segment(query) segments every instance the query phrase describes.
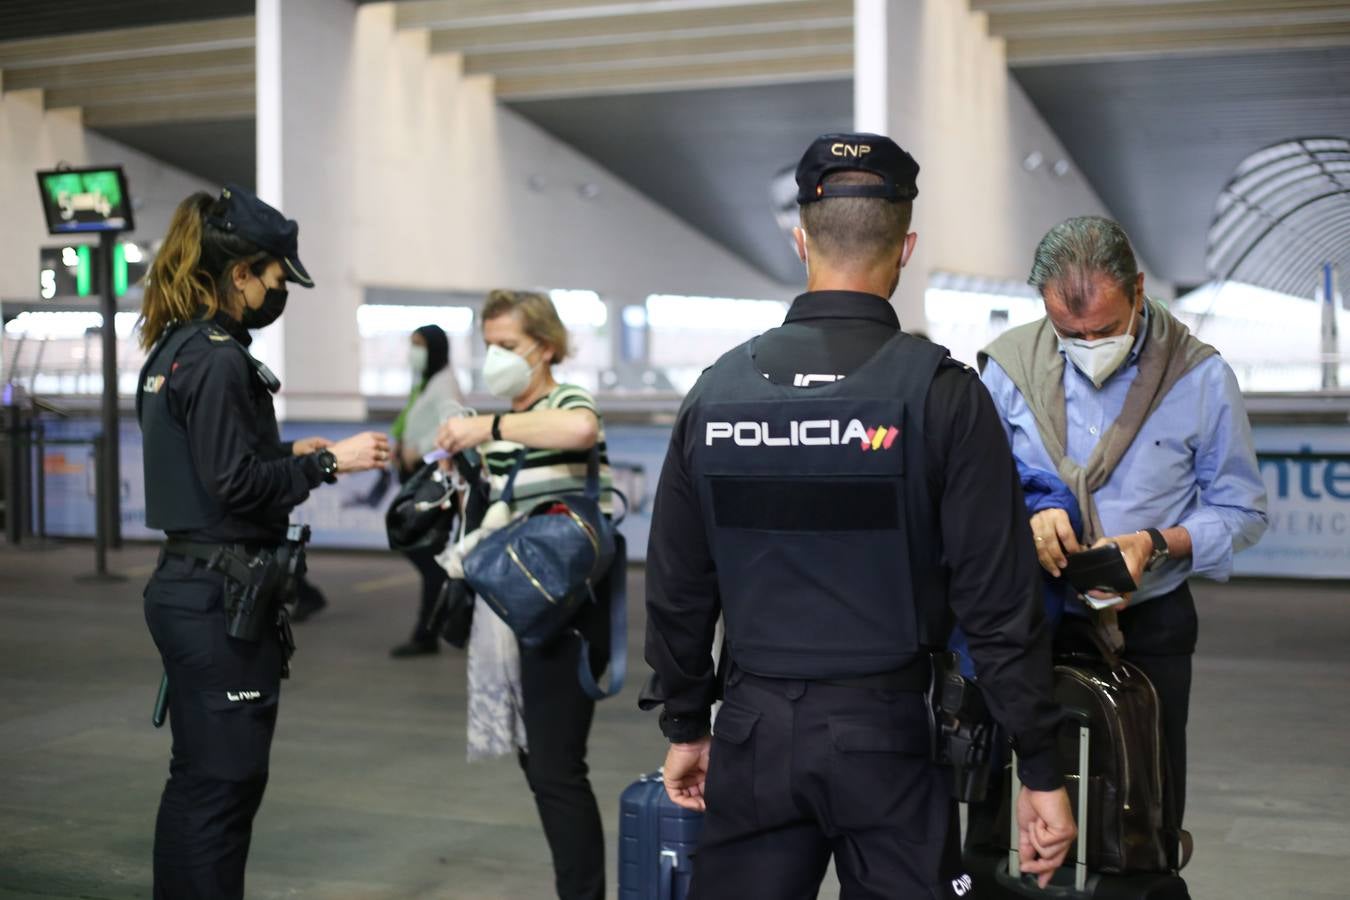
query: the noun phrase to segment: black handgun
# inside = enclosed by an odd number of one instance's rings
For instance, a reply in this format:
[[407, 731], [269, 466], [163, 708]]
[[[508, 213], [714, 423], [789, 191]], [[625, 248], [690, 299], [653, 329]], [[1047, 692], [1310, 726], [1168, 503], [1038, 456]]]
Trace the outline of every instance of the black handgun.
[[233, 638], [254, 642], [260, 639], [263, 628], [274, 622], [276, 610], [274, 604], [282, 584], [283, 574], [274, 553], [265, 551], [255, 556], [245, 557], [225, 546], [216, 552], [208, 566], [226, 575], [225, 593], [226, 634]]
[[956, 654], [949, 652], [933, 654], [933, 679], [929, 697], [932, 714], [931, 729], [935, 762], [953, 768], [953, 794], [958, 801], [966, 803], [977, 802], [984, 799], [993, 765], [994, 748], [998, 732], [997, 724], [989, 712], [982, 693], [977, 685], [961, 674]]

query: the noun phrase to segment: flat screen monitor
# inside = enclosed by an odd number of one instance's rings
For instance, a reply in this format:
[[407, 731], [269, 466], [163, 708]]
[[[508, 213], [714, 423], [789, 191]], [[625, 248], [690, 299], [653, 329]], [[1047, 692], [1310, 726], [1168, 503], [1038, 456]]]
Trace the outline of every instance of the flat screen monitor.
[[131, 230], [134, 226], [131, 202], [124, 173], [119, 166], [39, 171], [37, 177], [49, 233], [54, 235], [63, 234]]

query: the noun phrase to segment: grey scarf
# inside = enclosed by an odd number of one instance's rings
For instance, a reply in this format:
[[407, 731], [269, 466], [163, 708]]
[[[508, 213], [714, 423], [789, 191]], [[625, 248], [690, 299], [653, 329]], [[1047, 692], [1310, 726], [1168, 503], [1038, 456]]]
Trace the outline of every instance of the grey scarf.
[[1041, 440], [1060, 477], [1075, 495], [1082, 511], [1085, 531], [1081, 541], [1088, 547], [1104, 534], [1092, 493], [1106, 484], [1142, 426], [1182, 376], [1217, 351], [1196, 338], [1158, 302], [1149, 299], [1148, 334], [1138, 362], [1139, 371], [1128, 392], [1120, 415], [1104, 432], [1085, 465], [1080, 465], [1067, 456], [1067, 417], [1063, 378], [1064, 356], [1059, 352], [1058, 339], [1048, 317], [1006, 331], [978, 356], [981, 370], [987, 358], [995, 360], [1016, 386], [1033, 414]]

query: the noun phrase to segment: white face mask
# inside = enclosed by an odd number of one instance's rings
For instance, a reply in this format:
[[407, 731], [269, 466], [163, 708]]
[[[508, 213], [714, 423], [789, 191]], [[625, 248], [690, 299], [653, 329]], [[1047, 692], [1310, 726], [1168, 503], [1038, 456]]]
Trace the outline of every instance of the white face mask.
[[415, 376], [420, 377], [426, 370], [428, 354], [428, 350], [425, 346], [411, 345], [409, 352], [409, 360], [410, 366]]
[[1124, 364], [1137, 339], [1133, 333], [1134, 316], [1132, 312], [1131, 321], [1131, 330], [1124, 334], [1090, 341], [1059, 336], [1060, 347], [1076, 368], [1093, 383], [1099, 390], [1107, 379]]
[[488, 347], [482, 371], [483, 380], [490, 393], [500, 398], [510, 400], [522, 394], [528, 387], [535, 368], [521, 355], [496, 345], [492, 345]]

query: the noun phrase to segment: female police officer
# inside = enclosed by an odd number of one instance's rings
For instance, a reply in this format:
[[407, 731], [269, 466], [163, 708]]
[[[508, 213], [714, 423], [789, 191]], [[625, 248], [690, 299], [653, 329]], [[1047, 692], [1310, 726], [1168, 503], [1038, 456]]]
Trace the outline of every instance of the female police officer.
[[[298, 225], [247, 192], [228, 186], [217, 199], [197, 192], [179, 206], [146, 281], [140, 338], [150, 352], [140, 380], [136, 403], [143, 432], [147, 525], [166, 531], [167, 542], [145, 593], [145, 616], [167, 672], [173, 742], [169, 777], [159, 806], [154, 851], [155, 898], [241, 898], [252, 820], [263, 797], [285, 653], [277, 630], [276, 550], [286, 542], [288, 513], [315, 488], [338, 474], [381, 466], [390, 456], [386, 436], [368, 432], [334, 443], [316, 437], [286, 445], [280, 441], [271, 395], [280, 386], [270, 371], [248, 353], [249, 330], [275, 322], [286, 304], [285, 280], [313, 286], [297, 255]], [[253, 629], [239, 614], [253, 603]]]

